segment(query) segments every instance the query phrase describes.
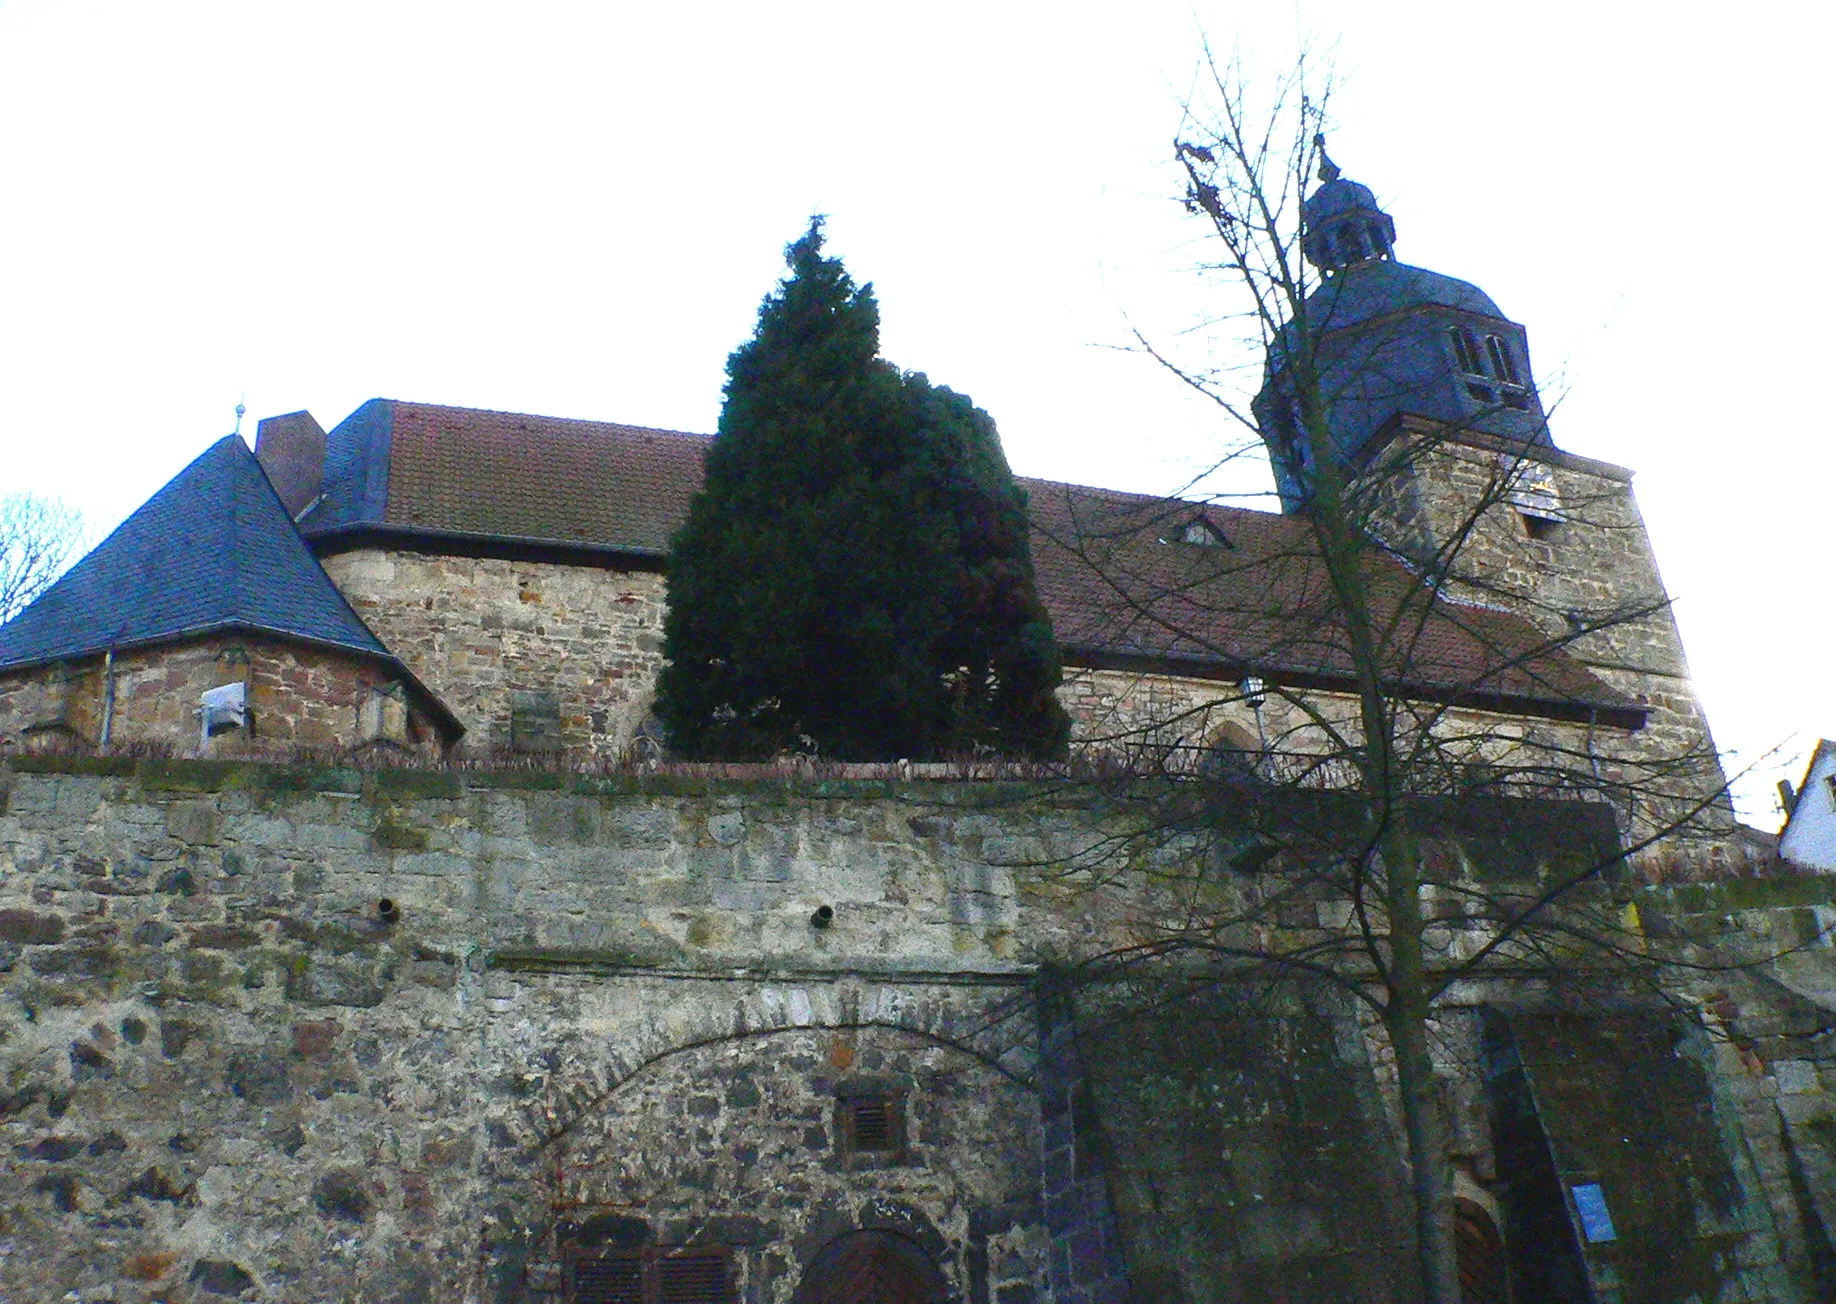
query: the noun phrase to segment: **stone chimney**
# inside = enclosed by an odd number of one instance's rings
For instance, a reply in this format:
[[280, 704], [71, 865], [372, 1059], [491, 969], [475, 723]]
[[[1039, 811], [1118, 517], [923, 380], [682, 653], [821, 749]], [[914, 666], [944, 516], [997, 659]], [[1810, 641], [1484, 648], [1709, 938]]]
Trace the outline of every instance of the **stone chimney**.
[[300, 411], [262, 419], [259, 423], [255, 447], [256, 458], [290, 515], [296, 518], [321, 493], [326, 434], [310, 412]]

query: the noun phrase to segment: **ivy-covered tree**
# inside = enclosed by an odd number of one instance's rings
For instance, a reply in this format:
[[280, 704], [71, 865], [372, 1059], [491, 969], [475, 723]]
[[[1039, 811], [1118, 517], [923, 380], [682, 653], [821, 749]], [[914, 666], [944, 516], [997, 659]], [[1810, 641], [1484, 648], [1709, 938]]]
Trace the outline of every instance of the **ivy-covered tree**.
[[824, 256], [820, 218], [786, 251], [790, 273], [763, 302], [755, 336], [729, 356], [723, 415], [708, 458], [706, 480], [672, 546], [665, 656], [657, 707], [675, 754], [688, 759], [749, 760], [802, 751], [842, 760], [937, 759], [979, 751], [1044, 759], [1064, 752], [1069, 723], [1055, 696], [1061, 669], [1048, 617], [1035, 591], [1024, 493], [1010, 476], [992, 419], [965, 397], [878, 358], [879, 313], [870, 285], [856, 285], [838, 259]]

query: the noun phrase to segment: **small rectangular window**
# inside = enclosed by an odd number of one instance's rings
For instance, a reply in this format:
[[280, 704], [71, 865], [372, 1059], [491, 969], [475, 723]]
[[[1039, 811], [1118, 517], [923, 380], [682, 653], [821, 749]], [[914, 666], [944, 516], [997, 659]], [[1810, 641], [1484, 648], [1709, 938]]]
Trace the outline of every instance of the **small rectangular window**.
[[836, 1128], [838, 1150], [845, 1157], [862, 1157], [897, 1162], [905, 1152], [904, 1097], [895, 1090], [859, 1084], [845, 1084], [838, 1092]]

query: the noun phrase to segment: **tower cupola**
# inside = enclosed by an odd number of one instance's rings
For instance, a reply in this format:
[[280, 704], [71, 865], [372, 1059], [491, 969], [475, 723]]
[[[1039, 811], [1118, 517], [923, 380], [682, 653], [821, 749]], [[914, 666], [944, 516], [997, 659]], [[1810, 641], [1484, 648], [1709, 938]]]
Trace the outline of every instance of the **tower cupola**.
[[1302, 427], [1301, 414], [1307, 407], [1324, 414], [1333, 454], [1345, 465], [1358, 467], [1402, 415], [1427, 418], [1451, 429], [1545, 446], [1551, 443], [1530, 365], [1527, 336], [1484, 292], [1469, 283], [1395, 260], [1396, 226], [1369, 188], [1343, 176], [1316, 135], [1319, 185], [1301, 204], [1301, 251], [1322, 275], [1269, 345], [1263, 387], [1251, 405], [1271, 458], [1284, 509], [1295, 510], [1305, 499], [1315, 454], [1314, 441]]
[[1303, 252], [1308, 261], [1328, 274], [1363, 261], [1391, 258], [1395, 239], [1395, 227], [1392, 218], [1379, 207], [1370, 188], [1343, 177], [1340, 168], [1326, 155], [1323, 136], [1315, 135], [1315, 145], [1320, 155], [1318, 175], [1322, 184], [1302, 203]]

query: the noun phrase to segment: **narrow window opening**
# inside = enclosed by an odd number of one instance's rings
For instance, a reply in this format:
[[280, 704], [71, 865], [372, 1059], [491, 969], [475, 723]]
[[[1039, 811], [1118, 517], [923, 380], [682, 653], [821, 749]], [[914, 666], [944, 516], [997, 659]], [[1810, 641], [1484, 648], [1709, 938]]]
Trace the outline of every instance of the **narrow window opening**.
[[1448, 334], [1460, 370], [1468, 376], [1483, 376], [1485, 373], [1480, 362], [1475, 340], [1469, 331], [1460, 327], [1449, 327]]
[[1486, 340], [1487, 352], [1491, 362], [1494, 375], [1500, 380], [1511, 385], [1521, 384], [1514, 357], [1507, 342], [1499, 335], [1487, 335]]
[[1494, 393], [1489, 386], [1469, 382], [1466, 387], [1469, 394], [1476, 399], [1484, 403], [1490, 403], [1494, 401], [1495, 397]]
[[1549, 541], [1556, 537], [1560, 522], [1551, 518], [1520, 512], [1519, 516], [1527, 535], [1536, 541]]

